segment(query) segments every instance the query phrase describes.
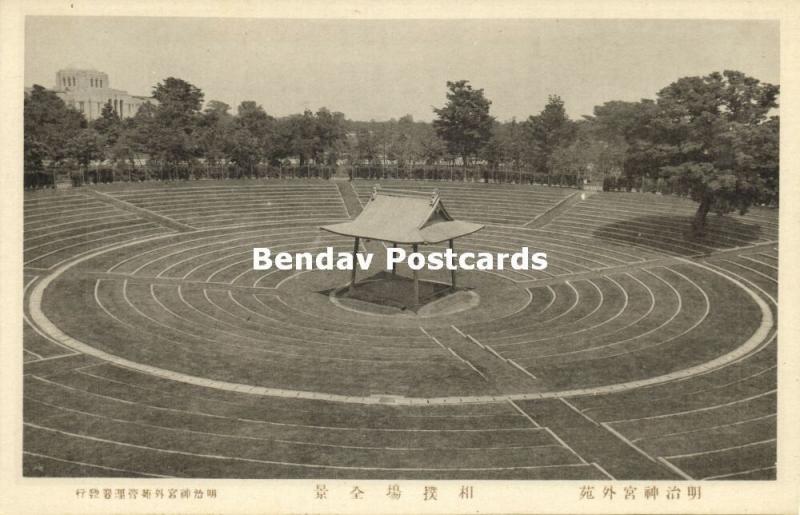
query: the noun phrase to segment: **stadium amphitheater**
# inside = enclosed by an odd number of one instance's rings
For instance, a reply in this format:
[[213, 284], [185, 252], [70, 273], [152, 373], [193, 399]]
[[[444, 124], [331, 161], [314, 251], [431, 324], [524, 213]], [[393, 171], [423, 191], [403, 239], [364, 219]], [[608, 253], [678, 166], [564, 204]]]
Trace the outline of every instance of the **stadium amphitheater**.
[[597, 479], [771, 479], [776, 477], [777, 287], [778, 211], [756, 208], [744, 216], [710, 217], [707, 236], [702, 241], [684, 236], [696, 204], [682, 198], [636, 193], [595, 193], [541, 186], [385, 180], [380, 187], [438, 191], [454, 218], [487, 224], [483, 230], [459, 240], [457, 250], [514, 252], [524, 245], [549, 254], [546, 271], [462, 272], [458, 280], [481, 300], [457, 311], [384, 313], [345, 309], [326, 292], [348, 282], [347, 272], [253, 271], [252, 247], [270, 247], [276, 251], [351, 250], [353, 240], [318, 230], [320, 225], [350, 219], [359, 213], [375, 181], [280, 180], [121, 184], [26, 193], [24, 208], [24, 475], [33, 476], [288, 478]]

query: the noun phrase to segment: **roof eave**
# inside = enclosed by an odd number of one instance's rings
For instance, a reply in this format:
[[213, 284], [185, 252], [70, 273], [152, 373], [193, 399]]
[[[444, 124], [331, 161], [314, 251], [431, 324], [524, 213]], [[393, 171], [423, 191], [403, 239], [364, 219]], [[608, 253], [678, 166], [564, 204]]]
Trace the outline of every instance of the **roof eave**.
[[359, 238], [363, 239], [405, 244], [423, 244], [425, 243], [422, 238], [413, 238], [401, 237], [389, 239], [368, 234], [355, 234], [353, 233], [335, 229], [336, 225], [330, 226], [320, 226], [321, 229], [334, 234], [355, 238]]
[[399, 244], [436, 244], [470, 235], [483, 229], [486, 226], [482, 224], [473, 224], [473, 227], [469, 230], [440, 239], [429, 240], [423, 237], [421, 233], [418, 238], [399, 237], [388, 239], [383, 237], [366, 234], [356, 234], [335, 228], [341, 223], [336, 225], [320, 226], [319, 228], [328, 232], [342, 236], [372, 240], [389, 242]]

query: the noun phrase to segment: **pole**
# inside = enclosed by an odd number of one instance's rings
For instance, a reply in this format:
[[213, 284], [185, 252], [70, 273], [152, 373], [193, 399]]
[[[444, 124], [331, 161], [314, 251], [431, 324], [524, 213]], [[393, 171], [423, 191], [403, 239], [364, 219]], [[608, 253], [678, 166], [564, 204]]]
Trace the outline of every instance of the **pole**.
[[[456, 287], [456, 270], [454, 269], [452, 270], [451, 271], [451, 291], [455, 291]], [[450, 238], [449, 243], [449, 247], [452, 252], [454, 249], [454, 240]]]
[[359, 241], [360, 241], [359, 237], [355, 237], [353, 253], [353, 267], [351, 273], [351, 279], [349, 287], [349, 291], [352, 293], [355, 289], [356, 275], [356, 271], [357, 255], [359, 247]]
[[[418, 271], [413, 269], [414, 293], [414, 307], [419, 306], [419, 284]], [[413, 252], [416, 253], [418, 252], [418, 244], [413, 244]]]

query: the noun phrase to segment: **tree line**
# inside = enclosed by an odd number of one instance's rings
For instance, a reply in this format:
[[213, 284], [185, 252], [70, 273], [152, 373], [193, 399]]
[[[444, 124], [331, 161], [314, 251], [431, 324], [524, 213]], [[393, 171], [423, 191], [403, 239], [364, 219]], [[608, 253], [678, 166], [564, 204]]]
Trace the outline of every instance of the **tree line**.
[[777, 113], [779, 86], [762, 82], [739, 71], [726, 70], [707, 75], [681, 78], [660, 90], [655, 99], [644, 99], [637, 102], [611, 101], [595, 107], [592, 116], [570, 121], [560, 97], [552, 95], [542, 112], [522, 122], [497, 123], [489, 113], [490, 102], [480, 89], [473, 89], [467, 81], [448, 82], [447, 105], [435, 111], [438, 117], [433, 123], [436, 133], [446, 141], [449, 151], [460, 155], [465, 163], [470, 159], [482, 159], [489, 163], [509, 163], [512, 167], [527, 166], [539, 173], [585, 174], [594, 172], [607, 179], [605, 183], [640, 184], [647, 180], [670, 185], [670, 190], [688, 196], [699, 204], [692, 228], [696, 235], [704, 234], [707, 216], [711, 212], [721, 215], [736, 211], [743, 214], [754, 204], [777, 205], [779, 192], [779, 117]]
[[324, 107], [284, 117], [272, 117], [255, 101], [242, 101], [233, 113], [230, 105], [214, 100], [204, 103], [204, 94], [197, 86], [170, 76], [152, 88], [153, 103], [145, 103], [132, 118], [120, 118], [108, 102], [98, 118], [90, 122], [48, 90], [36, 84], [24, 98], [24, 167], [26, 174], [40, 174], [67, 163], [85, 171], [93, 163], [104, 162], [114, 166], [133, 166], [142, 159], [162, 170], [161, 178], [176, 178], [174, 172], [179, 166], [220, 165], [234, 169], [235, 176], [248, 175], [261, 164], [337, 165], [343, 163], [390, 164], [401, 167], [448, 162], [465, 168], [475, 165], [541, 174], [579, 177], [603, 182], [605, 187], [649, 183], [669, 186], [669, 191], [686, 194], [699, 203], [695, 231], [702, 232], [708, 212], [744, 211], [754, 203], [777, 203], [779, 159], [778, 86], [762, 82], [735, 70], [681, 78], [660, 90], [655, 98], [636, 102], [610, 101], [594, 108], [593, 115], [571, 120], [559, 95], [551, 95], [542, 111], [525, 119], [499, 122], [490, 114], [491, 100], [465, 80], [447, 82], [446, 103], [435, 110], [433, 123], [415, 121], [410, 115], [387, 121], [354, 121]]
[[36, 84], [25, 98], [25, 170], [35, 172], [69, 160], [85, 168], [94, 161], [107, 161], [114, 164], [132, 164], [142, 156], [166, 169], [200, 160], [213, 164], [223, 162], [245, 169], [263, 161], [274, 163], [290, 157], [297, 158], [301, 164], [311, 161], [318, 163], [337, 161], [346, 134], [344, 115], [324, 108], [282, 118], [271, 117], [254, 101], [242, 101], [233, 115], [230, 106], [214, 99], [203, 105], [204, 94], [198, 87], [180, 79], [168, 78], [154, 87], [152, 95], [154, 102], [144, 104], [132, 118], [119, 118], [109, 101], [103, 108], [99, 117], [90, 122], [74, 109], [65, 105], [54, 93]]

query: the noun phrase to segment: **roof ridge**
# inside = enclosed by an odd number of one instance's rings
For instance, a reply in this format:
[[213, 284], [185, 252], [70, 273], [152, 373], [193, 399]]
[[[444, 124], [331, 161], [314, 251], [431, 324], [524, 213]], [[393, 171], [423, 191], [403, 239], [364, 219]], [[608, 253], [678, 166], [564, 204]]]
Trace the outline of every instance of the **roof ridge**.
[[386, 190], [379, 188], [373, 192], [377, 195], [394, 196], [417, 197], [426, 199], [430, 199], [433, 194], [437, 193], [437, 190], [426, 191], [412, 190], [396, 189]]
[[459, 237], [480, 230], [484, 225], [454, 220], [447, 211], [438, 191], [427, 192], [421, 191], [379, 190], [377, 186], [373, 190], [371, 200], [354, 220], [337, 224], [322, 226], [323, 230], [341, 235], [401, 243], [434, 243]]

